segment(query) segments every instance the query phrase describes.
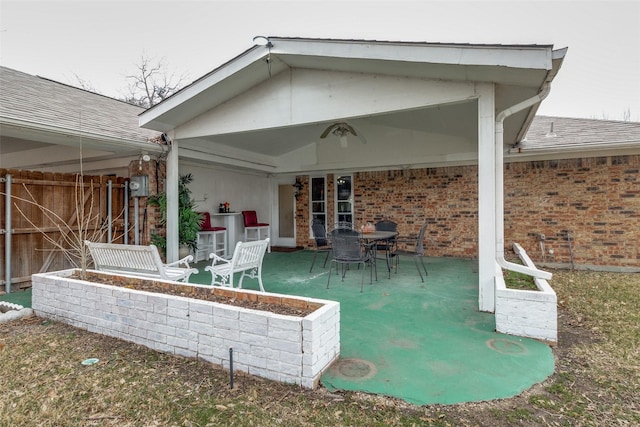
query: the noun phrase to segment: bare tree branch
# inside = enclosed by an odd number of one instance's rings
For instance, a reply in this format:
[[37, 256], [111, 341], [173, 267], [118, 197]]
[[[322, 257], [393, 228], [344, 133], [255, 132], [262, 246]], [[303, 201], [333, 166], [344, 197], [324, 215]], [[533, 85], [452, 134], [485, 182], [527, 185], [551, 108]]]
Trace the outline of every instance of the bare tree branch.
[[77, 73], [74, 73], [75, 81], [76, 79], [76, 84], [81, 88], [88, 91], [100, 94], [100, 92], [94, 87], [92, 83], [78, 75]]
[[178, 76], [168, 71], [163, 59], [157, 61], [142, 54], [140, 62], [137, 66], [137, 70], [135, 74], [128, 75], [125, 77], [129, 83], [128, 94], [124, 96], [123, 100], [130, 103], [146, 108], [153, 106], [170, 96], [182, 88], [186, 79], [184, 75]]

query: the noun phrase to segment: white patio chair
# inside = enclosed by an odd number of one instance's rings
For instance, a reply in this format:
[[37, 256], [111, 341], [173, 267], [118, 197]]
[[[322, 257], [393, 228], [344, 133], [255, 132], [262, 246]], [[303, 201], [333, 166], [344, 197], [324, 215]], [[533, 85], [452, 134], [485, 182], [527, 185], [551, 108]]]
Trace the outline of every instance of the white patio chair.
[[267, 248], [269, 244], [269, 237], [268, 239], [248, 242], [237, 242], [232, 258], [228, 259], [223, 258], [214, 253], [209, 254], [213, 264], [204, 268], [208, 271], [212, 273], [211, 285], [216, 285], [229, 287], [233, 287], [234, 273], [242, 273], [238, 283], [238, 289], [242, 289], [242, 283], [245, 275], [258, 280], [260, 291], [265, 292], [261, 276], [263, 259]]

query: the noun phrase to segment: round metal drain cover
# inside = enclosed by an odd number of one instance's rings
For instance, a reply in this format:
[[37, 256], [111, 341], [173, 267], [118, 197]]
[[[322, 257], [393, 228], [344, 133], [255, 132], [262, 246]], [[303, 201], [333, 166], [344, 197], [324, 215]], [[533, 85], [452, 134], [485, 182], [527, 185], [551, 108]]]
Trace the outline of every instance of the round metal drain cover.
[[495, 338], [496, 339], [491, 339], [486, 342], [487, 346], [493, 350], [503, 354], [522, 354], [527, 353], [526, 347], [519, 343], [507, 339]]
[[377, 371], [374, 364], [365, 360], [353, 358], [347, 358], [345, 359], [339, 359], [331, 369], [334, 375], [349, 379], [365, 379], [373, 377]]

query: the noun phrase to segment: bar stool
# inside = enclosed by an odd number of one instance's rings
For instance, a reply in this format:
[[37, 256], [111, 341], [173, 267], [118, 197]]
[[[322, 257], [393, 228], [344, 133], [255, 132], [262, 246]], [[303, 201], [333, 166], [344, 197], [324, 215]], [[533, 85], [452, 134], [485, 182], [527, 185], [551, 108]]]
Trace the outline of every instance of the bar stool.
[[[270, 236], [270, 225], [267, 223], [259, 223], [257, 219], [257, 215], [256, 211], [242, 211], [244, 222], [244, 237], [245, 241], [254, 240], [262, 240]], [[268, 252], [271, 253], [271, 241], [269, 241]], [[263, 231], [267, 234], [263, 237], [260, 237]], [[254, 235], [250, 237], [248, 232], [254, 232]]]
[[210, 214], [207, 212], [200, 213], [203, 219], [201, 223], [201, 227], [197, 237], [197, 249], [195, 254], [196, 262], [209, 259], [209, 254], [214, 253], [222, 257], [227, 253], [227, 232], [225, 227], [215, 227], [211, 225]]

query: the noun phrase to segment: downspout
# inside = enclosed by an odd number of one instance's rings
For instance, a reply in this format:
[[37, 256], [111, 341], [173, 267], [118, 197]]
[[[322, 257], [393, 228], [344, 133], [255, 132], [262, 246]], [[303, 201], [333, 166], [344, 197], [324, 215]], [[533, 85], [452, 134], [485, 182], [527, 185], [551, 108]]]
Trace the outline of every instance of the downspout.
[[504, 257], [504, 167], [503, 163], [504, 159], [504, 120], [508, 117], [516, 113], [539, 103], [547, 97], [550, 91], [550, 83], [545, 83], [540, 91], [537, 95], [510, 107], [502, 111], [496, 115], [495, 132], [495, 142], [496, 146], [495, 155], [495, 189], [496, 251], [496, 261], [504, 269], [517, 272], [538, 278], [549, 280], [553, 275], [548, 272], [509, 262]]

